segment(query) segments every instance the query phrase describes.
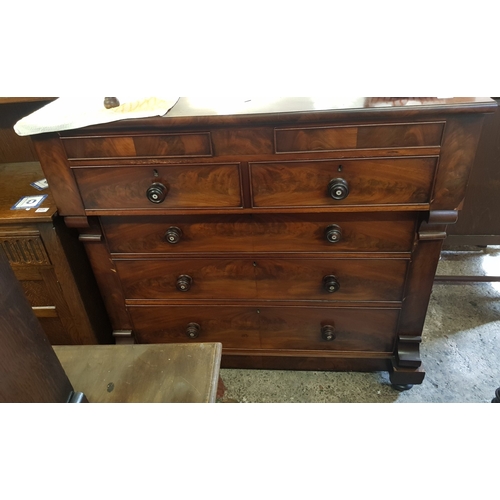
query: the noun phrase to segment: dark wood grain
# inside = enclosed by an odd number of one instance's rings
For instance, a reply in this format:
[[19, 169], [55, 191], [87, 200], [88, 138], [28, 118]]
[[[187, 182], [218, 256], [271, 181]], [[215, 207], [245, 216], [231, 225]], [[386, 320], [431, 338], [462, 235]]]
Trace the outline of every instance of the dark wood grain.
[[[186, 333], [187, 324], [194, 322], [200, 325], [200, 335], [195, 341], [221, 342], [224, 349], [269, 349], [354, 351], [391, 352], [394, 346], [394, 336], [399, 315], [399, 309], [353, 309], [308, 307], [304, 308], [279, 308], [266, 306], [244, 307], [172, 306], [168, 309], [151, 306], [130, 306], [129, 311], [136, 328], [136, 334], [139, 341], [147, 343], [164, 342], [191, 342]], [[336, 337], [333, 341], [326, 341], [321, 338], [321, 327], [326, 324], [333, 324]]]
[[435, 184], [431, 210], [460, 209], [464, 200], [467, 183], [473, 165], [484, 116], [469, 116], [465, 118], [450, 118], [447, 122], [443, 143], [443, 151], [440, 157], [439, 169]]
[[[188, 167], [171, 165], [167, 166], [118, 168], [120, 167], [74, 169], [75, 174], [86, 209], [122, 209], [169, 208], [241, 207], [241, 194], [239, 169], [237, 165], [201, 165]], [[150, 202], [146, 195], [146, 191], [156, 181], [166, 186], [168, 192], [164, 201], [156, 205]]]
[[[415, 221], [413, 216], [401, 215], [389, 217], [382, 215], [378, 218], [372, 214], [360, 215], [356, 220], [349, 214], [336, 214], [300, 215], [279, 214], [281, 215], [226, 215], [222, 216], [208, 215], [202, 218], [195, 216], [141, 217], [102, 217], [101, 219], [111, 253], [138, 253], [197, 254], [235, 251], [240, 252], [301, 252], [324, 253], [353, 252], [410, 252], [413, 243]], [[331, 224], [338, 224], [342, 231], [342, 237], [338, 243], [329, 243], [325, 236], [325, 231]], [[172, 245], [166, 241], [165, 234], [169, 227], [179, 227], [183, 233], [178, 243]]]
[[276, 129], [276, 153], [293, 152], [332, 151], [344, 149], [369, 148], [440, 146], [444, 125], [443, 121], [439, 123], [380, 125], [352, 127], [347, 126], [307, 128], [285, 129]]
[[[282, 207], [313, 206], [332, 207], [341, 205], [372, 204], [387, 204], [429, 203], [435, 167], [437, 162], [435, 158], [344, 160], [330, 161], [250, 163], [253, 199], [256, 207]], [[343, 178], [349, 184], [349, 195], [343, 200], [333, 200], [327, 193], [327, 188], [331, 178]]]
[[168, 157], [187, 156], [191, 157], [206, 156], [212, 156], [210, 132], [194, 134], [174, 134], [120, 137], [82, 138], [67, 138], [62, 141], [69, 159], [89, 158], [158, 157]]
[[[284, 98], [265, 104], [241, 103], [237, 111], [216, 104], [204, 108], [193, 100], [182, 97], [166, 117], [120, 121], [59, 134], [69, 149], [61, 156], [60, 144], [51, 177], [72, 170], [79, 192], [65, 194], [85, 199], [85, 215], [75, 207], [66, 217], [78, 230], [89, 254], [115, 330], [139, 342], [191, 342], [189, 335], [223, 342], [225, 365], [249, 368], [390, 370], [392, 379], [420, 383], [425, 375], [421, 367], [405, 366], [407, 350], [415, 360], [420, 340], [405, 349], [407, 339], [421, 337], [436, 265], [447, 224], [453, 223], [461, 206], [484, 113], [493, 113], [497, 104], [489, 98], [361, 98], [347, 106], [333, 104], [329, 109], [312, 98]], [[210, 137], [210, 156], [192, 157], [198, 146], [173, 137]], [[146, 192], [153, 182], [157, 199], [167, 196], [160, 204], [147, 201]], [[332, 243], [326, 240], [326, 229], [340, 241]], [[332, 294], [324, 289], [324, 279], [333, 288], [341, 287]], [[160, 136], [173, 139], [161, 144]], [[62, 196], [64, 186], [56, 186]]]
[[[305, 261], [300, 259], [276, 259], [255, 257], [244, 259], [238, 258], [200, 259], [136, 260], [116, 260], [115, 264], [123, 286], [126, 299], [170, 299], [181, 300], [197, 298], [236, 300], [248, 299], [320, 301], [401, 301], [408, 261], [401, 259], [318, 259]], [[323, 289], [323, 276], [334, 274], [341, 284], [339, 291], [331, 294]], [[176, 287], [176, 280], [181, 275], [189, 275], [194, 281], [188, 292], [179, 292]]]
[[68, 160], [60, 139], [56, 134], [42, 134], [36, 137], [34, 144], [38, 158], [53, 194], [59, 215], [85, 216], [85, 212], [77, 184], [71, 171], [68, 166]]

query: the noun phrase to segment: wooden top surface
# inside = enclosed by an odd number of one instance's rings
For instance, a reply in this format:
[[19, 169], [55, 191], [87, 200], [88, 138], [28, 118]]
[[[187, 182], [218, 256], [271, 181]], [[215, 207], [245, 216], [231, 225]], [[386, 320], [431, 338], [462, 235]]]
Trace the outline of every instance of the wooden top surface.
[[222, 347], [220, 343], [196, 343], [194, 344], [153, 344], [129, 345], [58, 346], [53, 347], [73, 387], [75, 392], [83, 392], [90, 403], [115, 403], [119, 402], [140, 403], [150, 402], [167, 403], [196, 403], [215, 402], [218, 382]]
[[110, 132], [139, 129], [144, 131], [157, 129], [192, 128], [215, 126], [274, 124], [284, 123], [297, 125], [314, 122], [318, 123], [326, 121], [337, 122], [352, 120], [367, 121], [392, 119], [431, 118], [445, 114], [493, 112], [497, 106], [496, 102], [488, 97], [420, 98], [374, 98], [362, 97], [346, 98], [324, 97], [318, 98], [310, 97], [261, 98], [238, 99], [234, 98], [218, 99], [180, 97], [178, 101], [166, 115], [159, 117], [121, 120], [109, 123], [60, 132], [62, 136], [83, 135], [87, 132], [92, 135], [105, 131]]
[[[38, 162], [27, 162], [25, 163], [8, 163], [0, 164], [0, 223], [14, 223], [41, 222], [50, 221], [57, 211], [56, 206], [49, 188], [44, 189], [40, 191], [30, 185], [31, 183], [46, 178]], [[41, 203], [40, 208], [47, 208], [50, 210], [43, 212], [36, 212], [35, 207], [28, 210], [11, 210], [11, 207], [15, 205], [22, 197], [27, 196], [45, 195], [48, 194], [47, 198]]]

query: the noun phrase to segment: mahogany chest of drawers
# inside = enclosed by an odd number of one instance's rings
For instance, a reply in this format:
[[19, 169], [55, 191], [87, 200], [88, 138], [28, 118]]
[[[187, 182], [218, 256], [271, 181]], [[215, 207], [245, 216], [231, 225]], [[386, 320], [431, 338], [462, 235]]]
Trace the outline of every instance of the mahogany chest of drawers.
[[172, 342], [222, 342], [224, 367], [332, 370], [389, 370], [394, 385], [419, 384], [425, 376], [419, 356], [419, 345], [438, 259], [447, 224], [457, 221], [485, 113], [494, 111], [496, 103], [488, 99], [463, 98], [401, 102], [363, 97], [350, 106], [316, 110], [313, 99], [286, 99], [230, 112], [219, 109], [202, 109], [183, 97], [165, 117], [125, 121], [32, 137], [59, 210], [68, 226], [78, 228], [106, 304], [117, 342], [155, 343]]

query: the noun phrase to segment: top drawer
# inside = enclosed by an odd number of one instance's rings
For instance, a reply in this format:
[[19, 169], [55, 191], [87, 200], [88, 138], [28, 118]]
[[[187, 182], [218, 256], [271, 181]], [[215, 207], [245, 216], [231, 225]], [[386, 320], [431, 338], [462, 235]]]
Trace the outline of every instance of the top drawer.
[[115, 167], [74, 167], [73, 171], [86, 209], [95, 210], [159, 209], [206, 208], [239, 208], [242, 204], [239, 163], [234, 164], [174, 165], [165, 165], [153, 167], [145, 166]]
[[444, 122], [429, 122], [431, 123], [395, 124], [348, 126], [315, 127], [295, 128], [275, 128], [275, 135], [276, 153], [310, 152], [321, 151], [331, 151], [345, 149], [383, 148], [402, 147], [431, 147], [440, 146], [444, 128]]
[[153, 157], [207, 157], [212, 156], [212, 144], [209, 131], [198, 133], [132, 135], [98, 137], [62, 137], [63, 144], [69, 159], [130, 158]]

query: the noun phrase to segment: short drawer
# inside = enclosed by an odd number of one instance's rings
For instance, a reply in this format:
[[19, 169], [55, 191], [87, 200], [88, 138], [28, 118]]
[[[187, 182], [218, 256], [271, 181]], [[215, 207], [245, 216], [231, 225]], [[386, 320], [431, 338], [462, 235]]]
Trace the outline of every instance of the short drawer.
[[242, 252], [333, 252], [406, 252], [411, 250], [414, 237], [415, 221], [414, 215], [390, 214], [356, 214], [274, 215], [222, 215], [190, 216], [110, 217], [102, 217], [101, 222], [111, 253], [135, 253], [196, 254], [233, 251]]
[[441, 144], [444, 127], [444, 122], [430, 122], [426, 123], [409, 123], [381, 124], [350, 126], [306, 127], [296, 128], [275, 128], [276, 153], [306, 152], [329, 151], [347, 149], [419, 147], [435, 147]]
[[201, 157], [212, 156], [212, 144], [209, 131], [200, 133], [129, 135], [98, 137], [62, 137], [62, 142], [69, 159], [128, 158], [155, 157]]
[[394, 345], [399, 314], [399, 309], [349, 308], [328, 308], [314, 307], [300, 308], [259, 306], [255, 307], [225, 306], [174, 306], [129, 306], [128, 310], [133, 323], [136, 340], [141, 343], [221, 342], [224, 349], [273, 349], [392, 352]]
[[171, 165], [165, 166], [95, 167], [74, 168], [73, 170], [86, 209], [137, 209], [241, 207], [240, 171], [239, 164], [207, 164], [205, 165]]
[[400, 158], [323, 160], [255, 163], [250, 164], [252, 198], [254, 207], [330, 207], [354, 205], [381, 205], [426, 204], [430, 202], [437, 161], [437, 157]]
[[242, 300], [249, 299], [315, 301], [401, 301], [408, 263], [407, 259], [301, 259], [291, 258], [281, 259], [259, 258], [200, 258], [187, 259], [171, 258], [167, 260], [114, 260], [127, 299], [151, 299], [182, 300], [202, 299], [209, 300]]

